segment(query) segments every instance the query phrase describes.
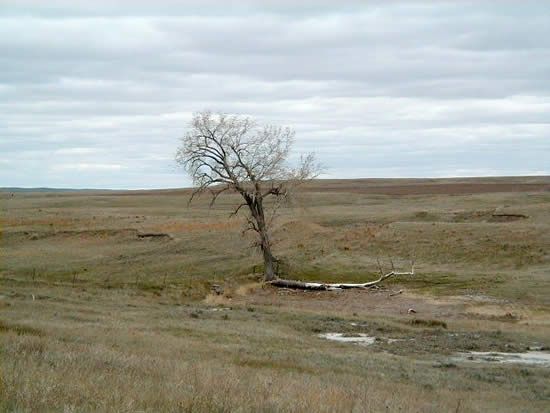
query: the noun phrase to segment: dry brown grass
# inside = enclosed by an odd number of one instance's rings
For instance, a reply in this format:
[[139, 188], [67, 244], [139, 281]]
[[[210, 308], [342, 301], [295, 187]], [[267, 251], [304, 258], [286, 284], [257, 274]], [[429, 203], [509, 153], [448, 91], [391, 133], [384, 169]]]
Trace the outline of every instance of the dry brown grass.
[[[37, 297], [34, 301], [24, 289], [12, 298], [4, 317], [13, 321], [0, 334], [2, 346], [2, 409], [9, 411], [290, 411], [308, 412], [313, 411], [406, 411], [429, 412], [452, 411], [460, 404], [462, 411], [544, 411], [545, 383], [550, 374], [541, 369], [508, 367], [439, 369], [432, 367], [434, 360], [430, 355], [408, 357], [385, 353], [383, 345], [371, 349], [350, 345], [336, 345], [319, 339], [312, 329], [328, 329], [337, 324], [350, 327], [348, 321], [330, 315], [332, 311], [280, 311], [273, 307], [255, 305], [252, 312], [246, 301], [233, 303], [233, 309], [199, 304], [181, 305], [175, 297], [143, 295], [130, 291], [108, 291], [44, 287], [34, 289]], [[375, 317], [362, 320], [385, 328], [383, 335], [400, 334], [399, 323], [387, 324]]]
[[[385, 290], [310, 293], [263, 288], [252, 271], [261, 261], [249, 247], [251, 239], [240, 236], [240, 219], [226, 219], [237, 199], [228, 194], [211, 210], [204, 199], [187, 209], [187, 192], [172, 191], [90, 194], [18, 194], [0, 198], [2, 229], [0, 261], [0, 411], [98, 411], [281, 412], [290, 411], [543, 412], [548, 405], [550, 372], [547, 368], [509, 365], [456, 365], [448, 360], [455, 351], [522, 351], [529, 345], [550, 345], [549, 302], [550, 193], [544, 191], [548, 178], [516, 178], [508, 180], [477, 180], [474, 195], [465, 194], [464, 184], [453, 193], [448, 180], [412, 188], [401, 182], [351, 183], [315, 182], [299, 198], [295, 207], [284, 208], [275, 232], [276, 251], [288, 276], [310, 280], [363, 281], [376, 276], [378, 256], [387, 267], [390, 256], [398, 267], [406, 267], [415, 255], [417, 276], [387, 283]], [[370, 347], [328, 342], [317, 335], [326, 332], [373, 335], [379, 339]], [[524, 213], [529, 218], [510, 222], [492, 222], [486, 210]], [[137, 234], [144, 231], [174, 233], [173, 240], [140, 239]], [[225, 287], [222, 295], [209, 294], [214, 283]], [[480, 193], [483, 183], [492, 185], [490, 193]], [[515, 192], [493, 192], [513, 185]], [[405, 293], [389, 298], [389, 294], [401, 288]], [[418, 311], [413, 317], [407, 313], [409, 307]], [[409, 195], [392, 196], [395, 191]]]

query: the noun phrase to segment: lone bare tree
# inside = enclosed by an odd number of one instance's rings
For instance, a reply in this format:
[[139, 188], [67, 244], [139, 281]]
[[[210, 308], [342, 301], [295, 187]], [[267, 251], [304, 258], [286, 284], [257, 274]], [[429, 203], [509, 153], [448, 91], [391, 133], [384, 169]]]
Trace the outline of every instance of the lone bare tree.
[[[192, 178], [195, 186], [191, 199], [196, 195], [209, 190], [212, 196], [210, 205], [214, 204], [218, 196], [225, 191], [235, 191], [241, 195], [243, 202], [237, 206], [233, 214], [237, 214], [242, 207], [248, 208], [247, 220], [248, 228], [258, 234], [258, 244], [263, 255], [265, 282], [276, 279], [275, 263], [270, 236], [270, 229], [278, 207], [282, 200], [286, 199], [291, 188], [304, 181], [315, 177], [318, 173], [319, 169], [312, 154], [303, 156], [299, 165], [295, 168], [288, 166], [287, 161], [295, 134], [292, 129], [271, 125], [262, 125], [248, 117], [204, 112], [195, 114], [176, 154], [176, 161], [184, 167]], [[266, 214], [265, 201], [269, 198], [275, 199], [270, 214]]]

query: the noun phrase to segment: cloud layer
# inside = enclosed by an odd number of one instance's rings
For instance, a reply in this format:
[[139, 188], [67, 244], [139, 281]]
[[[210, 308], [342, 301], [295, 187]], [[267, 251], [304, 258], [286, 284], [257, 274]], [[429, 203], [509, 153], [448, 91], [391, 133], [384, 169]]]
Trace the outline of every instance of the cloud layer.
[[293, 126], [297, 132], [296, 152], [315, 151], [326, 168], [325, 177], [389, 177], [550, 174], [550, 13], [538, 2], [360, 1], [336, 7], [334, 2], [303, 2], [299, 7], [286, 2], [237, 2], [115, 1], [93, 2], [28, 0], [1, 4], [0, 25], [0, 186], [38, 186], [127, 188], [177, 187], [191, 184], [173, 162], [173, 155], [193, 111], [207, 109], [251, 115], [267, 122]]

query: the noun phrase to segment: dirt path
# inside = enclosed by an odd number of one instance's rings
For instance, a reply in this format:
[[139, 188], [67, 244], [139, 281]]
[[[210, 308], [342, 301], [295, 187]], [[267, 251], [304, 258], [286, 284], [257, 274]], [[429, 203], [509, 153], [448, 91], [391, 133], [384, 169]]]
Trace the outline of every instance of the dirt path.
[[342, 315], [371, 316], [379, 316], [395, 318], [413, 318], [432, 319], [449, 321], [470, 320], [504, 323], [517, 323], [526, 324], [531, 323], [543, 325], [548, 316], [544, 314], [537, 314], [522, 305], [482, 295], [472, 295], [439, 297], [420, 295], [405, 291], [396, 294], [402, 288], [395, 286], [390, 289], [383, 288], [379, 290], [360, 291], [356, 290], [332, 291], [300, 291], [272, 288], [259, 288], [246, 295], [237, 295], [232, 299], [235, 304], [272, 306], [303, 311], [322, 312], [329, 310], [333, 313], [338, 313]]

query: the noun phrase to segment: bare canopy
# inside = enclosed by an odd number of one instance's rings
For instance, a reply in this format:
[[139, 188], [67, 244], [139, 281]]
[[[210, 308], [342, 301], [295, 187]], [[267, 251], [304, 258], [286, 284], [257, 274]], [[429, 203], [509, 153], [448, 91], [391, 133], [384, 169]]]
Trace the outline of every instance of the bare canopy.
[[292, 168], [287, 163], [295, 133], [291, 128], [271, 125], [263, 125], [248, 117], [207, 112], [201, 112], [195, 114], [176, 154], [176, 161], [186, 168], [196, 188], [191, 199], [197, 194], [209, 190], [212, 196], [211, 205], [215, 202], [218, 196], [225, 191], [236, 191], [241, 195], [243, 201], [235, 210], [234, 215], [243, 207], [247, 207], [247, 218], [248, 228], [258, 234], [258, 244], [263, 254], [264, 266], [264, 280], [269, 281], [276, 279], [275, 264], [276, 260], [271, 251], [271, 242], [269, 232], [276, 207], [270, 216], [266, 217], [264, 201], [268, 198], [273, 198], [276, 206], [286, 198], [291, 187], [317, 175], [319, 169], [312, 154], [302, 157], [298, 167]]

